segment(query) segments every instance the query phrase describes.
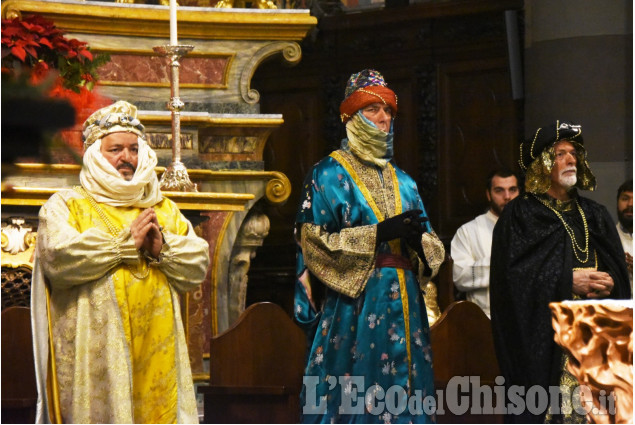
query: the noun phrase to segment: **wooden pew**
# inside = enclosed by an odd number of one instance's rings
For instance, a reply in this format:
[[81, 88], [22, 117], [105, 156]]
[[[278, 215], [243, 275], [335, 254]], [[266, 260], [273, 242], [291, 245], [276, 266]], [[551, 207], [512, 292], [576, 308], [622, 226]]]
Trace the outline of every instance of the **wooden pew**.
[[37, 399], [37, 392], [34, 363], [31, 328], [30, 309], [26, 307], [14, 306], [2, 310], [1, 316], [2, 338], [2, 373], [1, 396], [2, 402], [1, 407], [2, 423], [34, 423]]
[[209, 386], [199, 386], [198, 392], [204, 394], [204, 423], [298, 423], [300, 416], [299, 395], [301, 391], [306, 352], [306, 338], [304, 332], [298, 327], [281, 307], [273, 303], [265, 302], [251, 305], [241, 315], [236, 324], [221, 334], [212, 338], [210, 342], [210, 379]]
[[[493, 403], [497, 399], [492, 388], [495, 384], [495, 378], [500, 375], [499, 367], [495, 353], [490, 320], [476, 304], [468, 301], [455, 301], [448, 306], [439, 319], [431, 327], [431, 340], [436, 390], [446, 390], [451, 379], [456, 376], [463, 377], [480, 377], [480, 386], [491, 389]], [[471, 414], [470, 409], [464, 414], [456, 415], [444, 406], [444, 414], [438, 414], [437, 419], [438, 423], [503, 423], [503, 416], [499, 414]], [[445, 391], [444, 404], [447, 404], [447, 398], [452, 393]], [[491, 406], [491, 402], [484, 405]]]

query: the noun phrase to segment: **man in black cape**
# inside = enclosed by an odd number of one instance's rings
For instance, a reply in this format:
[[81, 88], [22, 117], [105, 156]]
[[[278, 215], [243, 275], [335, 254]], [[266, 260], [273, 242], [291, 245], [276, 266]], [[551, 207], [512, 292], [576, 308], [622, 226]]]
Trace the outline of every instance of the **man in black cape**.
[[[577, 194], [577, 189], [595, 190], [595, 179], [587, 163], [581, 127], [570, 123], [557, 121], [555, 125], [539, 128], [533, 138], [520, 145], [520, 166], [526, 174], [525, 182], [526, 194], [515, 199], [506, 206], [494, 229], [491, 260], [490, 291], [492, 327], [499, 366], [504, 377], [508, 395], [517, 409], [508, 413], [507, 421], [525, 423], [585, 421], [584, 414], [568, 413], [558, 402], [549, 408], [545, 403], [523, 395], [544, 390], [548, 395], [550, 386], [567, 385], [571, 390], [579, 384], [566, 369], [567, 357], [555, 342], [548, 303], [574, 299], [631, 298], [631, 290], [622, 247], [614, 223], [605, 207]], [[510, 394], [510, 386], [516, 386], [513, 394], [520, 394], [523, 403], [517, 403], [519, 398]]]

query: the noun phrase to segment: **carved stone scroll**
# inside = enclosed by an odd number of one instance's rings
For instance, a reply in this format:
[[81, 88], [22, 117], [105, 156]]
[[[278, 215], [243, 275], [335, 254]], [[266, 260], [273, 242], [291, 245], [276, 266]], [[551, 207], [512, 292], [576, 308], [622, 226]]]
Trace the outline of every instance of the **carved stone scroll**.
[[264, 238], [269, 234], [270, 222], [266, 215], [255, 210], [252, 210], [243, 223], [236, 240], [231, 257], [229, 273], [230, 299], [229, 307], [230, 323], [232, 323], [238, 318], [245, 308], [248, 278], [248, 273], [251, 261], [256, 255], [256, 249], [263, 244]]

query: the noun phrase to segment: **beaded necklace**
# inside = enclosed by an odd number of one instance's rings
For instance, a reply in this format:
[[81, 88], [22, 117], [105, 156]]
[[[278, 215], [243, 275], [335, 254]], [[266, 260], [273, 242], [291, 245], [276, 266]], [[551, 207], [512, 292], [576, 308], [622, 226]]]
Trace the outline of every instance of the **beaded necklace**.
[[[79, 186], [75, 186], [74, 189], [88, 200], [91, 205], [108, 229], [109, 233], [114, 237], [117, 237], [121, 230], [114, 225], [108, 218], [103, 210], [97, 203], [94, 199], [83, 187]], [[145, 273], [141, 276], [137, 275], [129, 265], [124, 263], [126, 267], [133, 276], [139, 280], [147, 278], [149, 274], [150, 268], [146, 265], [145, 269]]]
[[[577, 242], [574, 231], [570, 225], [566, 221], [560, 212], [554, 208], [546, 201], [538, 197], [536, 197], [542, 204], [555, 213], [562, 223], [571, 240], [574, 255], [581, 264], [585, 264], [589, 259], [589, 235], [588, 226], [585, 215], [576, 199], [575, 203], [582, 219], [584, 227], [585, 245], [584, 250]], [[586, 254], [586, 258], [584, 260], [579, 256], [577, 250], [582, 254]]]

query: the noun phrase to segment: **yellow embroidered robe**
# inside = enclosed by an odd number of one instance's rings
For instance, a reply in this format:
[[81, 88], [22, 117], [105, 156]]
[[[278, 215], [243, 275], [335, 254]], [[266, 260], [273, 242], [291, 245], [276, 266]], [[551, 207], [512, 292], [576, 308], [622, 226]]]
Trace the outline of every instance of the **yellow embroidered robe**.
[[192, 378], [180, 310], [178, 293], [194, 289], [205, 277], [209, 262], [208, 243], [195, 235], [191, 225], [171, 200], [164, 199], [154, 206], [164, 239], [161, 262], [149, 268], [135, 248], [129, 225], [142, 210], [134, 207], [113, 207], [103, 204], [98, 205], [119, 233], [114, 237], [105, 222], [89, 201], [74, 190], [64, 190], [52, 196], [40, 211], [36, 259], [33, 277], [32, 312], [36, 366], [40, 399], [38, 406], [38, 421], [47, 421], [51, 402], [45, 396], [49, 342], [44, 275], [50, 286], [50, 316], [61, 411], [63, 422], [85, 423], [197, 423], [198, 419]]

